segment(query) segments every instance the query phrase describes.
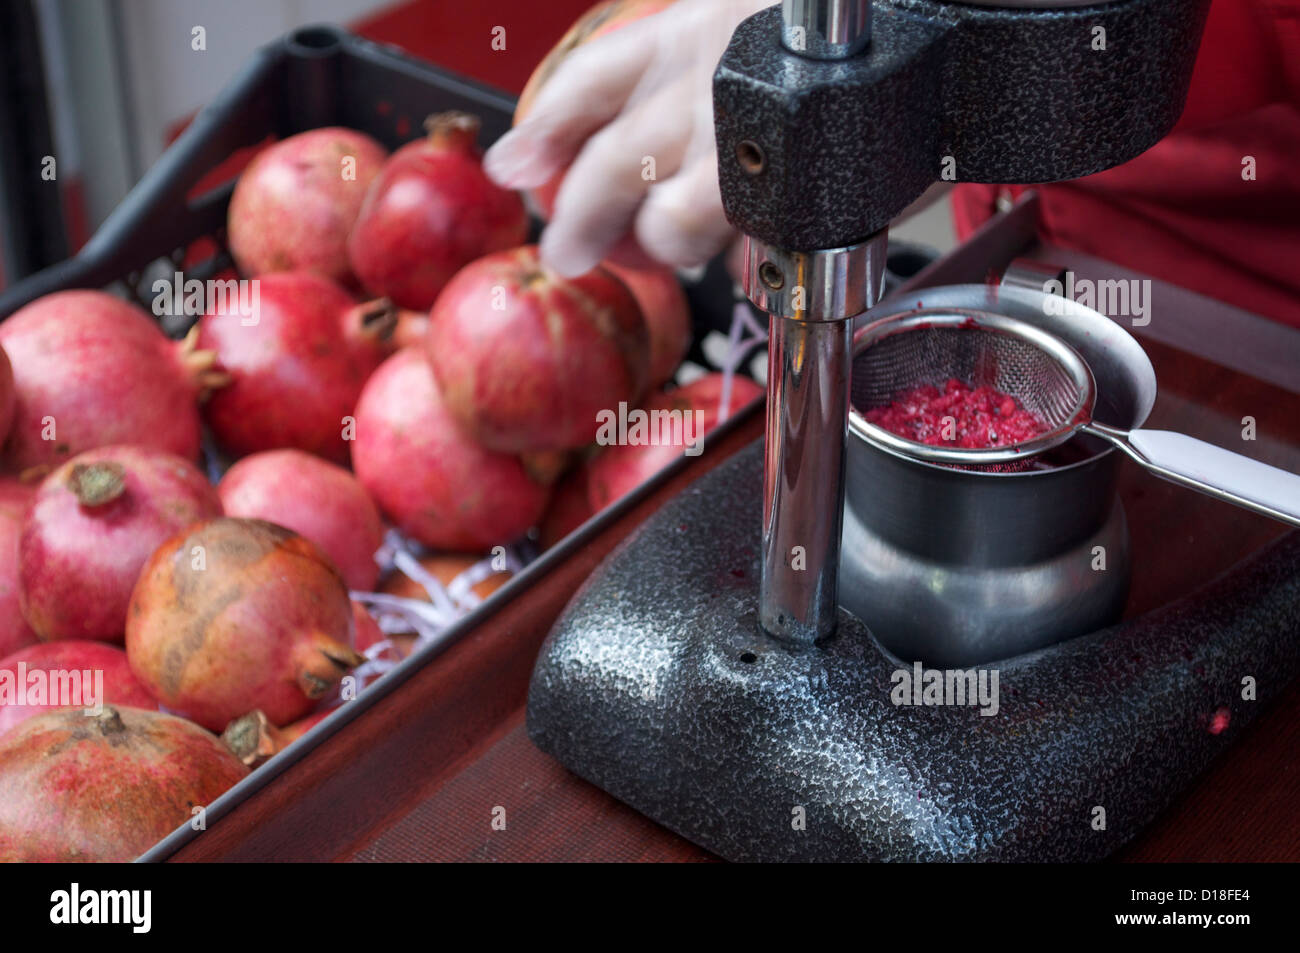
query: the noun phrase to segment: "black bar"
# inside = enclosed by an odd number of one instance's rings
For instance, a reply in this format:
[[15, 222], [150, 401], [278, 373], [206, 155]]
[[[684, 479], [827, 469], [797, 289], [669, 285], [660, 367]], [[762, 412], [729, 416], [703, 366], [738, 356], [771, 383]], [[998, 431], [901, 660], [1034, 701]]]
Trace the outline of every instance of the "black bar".
[[0, 5], [0, 191], [3, 195], [4, 214], [0, 214], [0, 256], [5, 281], [11, 284], [66, 257], [68, 252], [62, 199], [58, 178], [46, 179], [41, 176], [45, 156], [58, 158], [54, 147], [37, 18], [32, 0], [12, 0]]

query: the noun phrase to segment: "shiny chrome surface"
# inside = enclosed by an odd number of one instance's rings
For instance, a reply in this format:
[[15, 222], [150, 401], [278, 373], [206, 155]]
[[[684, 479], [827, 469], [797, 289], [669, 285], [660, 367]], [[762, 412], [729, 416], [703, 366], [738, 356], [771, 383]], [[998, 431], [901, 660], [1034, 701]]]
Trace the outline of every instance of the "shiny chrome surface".
[[871, 0], [783, 0], [783, 45], [792, 52], [814, 59], [840, 59], [855, 55], [865, 49], [870, 40]]
[[[1109, 512], [1094, 532], [1037, 561], [1007, 566], [936, 562], [891, 543], [866, 527], [851, 508], [845, 513], [844, 552], [839, 585], [843, 607], [864, 619], [883, 645], [905, 662], [921, 661], [937, 668], [964, 668], [1024, 654], [1073, 636], [1093, 631], [1118, 620], [1127, 596], [1130, 570], [1129, 537], [1122, 505], [1114, 499]], [[1105, 571], [1093, 570], [1098, 548], [1106, 554]]]
[[[776, 637], [807, 645], [834, 632], [836, 622], [838, 565], [844, 500], [844, 452], [852, 350], [852, 318], [881, 298], [888, 235], [884, 231], [853, 247], [802, 254], [762, 248], [756, 255], [753, 242], [745, 277], [747, 291], [758, 306], [771, 309], [764, 481], [763, 543], [760, 592], [760, 622], [765, 630]], [[811, 294], [796, 294], [796, 288], [808, 288]]]
[[850, 321], [804, 323], [774, 315], [770, 319], [769, 365], [760, 600], [760, 622], [768, 633], [794, 642], [809, 643], [834, 631], [838, 603], [836, 589], [844, 493], [844, 450], [852, 347]]
[[791, 252], [771, 247], [745, 236], [745, 264], [742, 283], [746, 294], [755, 305], [767, 313], [802, 321], [834, 321], [859, 316], [879, 301], [888, 239], [887, 230], [882, 230], [862, 242], [847, 247], [809, 252]]
[[[846, 481], [846, 512], [839, 595], [843, 606], [866, 622], [880, 641], [901, 658], [964, 666], [1005, 657], [1095, 629], [1118, 616], [1127, 582], [1127, 535], [1114, 515], [1114, 483], [1120, 457], [1096, 437], [1075, 437], [1082, 459], [1053, 469], [1010, 473], [971, 471], [919, 461], [873, 441], [860, 416], [851, 409]], [[926, 308], [980, 310], [1017, 317], [1059, 337], [1080, 352], [1094, 372], [1098, 390], [1097, 417], [1109, 423], [1133, 428], [1146, 420], [1155, 399], [1155, 374], [1144, 351], [1123, 328], [1096, 312], [1069, 301], [1054, 309], [1043, 308], [1044, 293], [1017, 288], [962, 285], [927, 289], [919, 297]], [[1094, 546], [1104, 546], [1105, 570], [1094, 569]], [[886, 316], [883, 311], [863, 316], [862, 326]]]
[[[747, 236], [743, 285], [751, 301], [770, 315], [769, 362], [759, 623], [772, 636], [807, 645], [835, 631], [838, 608], [837, 585], [844, 493], [844, 449], [852, 352], [852, 319], [874, 305], [882, 296], [888, 229], [848, 247], [798, 252], [766, 246]], [[864, 51], [870, 40], [871, 0], [784, 0], [782, 41], [788, 50], [815, 59], [845, 59]], [[761, 169], [761, 153], [751, 157], [751, 164]]]
[[[1093, 422], [1080, 424], [1079, 430], [1108, 441], [1152, 474], [1217, 499], [1300, 528], [1300, 476], [1217, 446], [1179, 434], [1142, 431], [1131, 432]], [[1167, 460], [1155, 458], [1136, 444], [1149, 437], [1162, 437], [1186, 442], [1189, 448], [1187, 455]]]
[[1004, 270], [1000, 283], [1004, 286], [1012, 286], [1038, 291], [1044, 291], [1050, 282], [1058, 282], [1060, 287], [1064, 288], [1068, 269], [1027, 258], [1016, 258]]

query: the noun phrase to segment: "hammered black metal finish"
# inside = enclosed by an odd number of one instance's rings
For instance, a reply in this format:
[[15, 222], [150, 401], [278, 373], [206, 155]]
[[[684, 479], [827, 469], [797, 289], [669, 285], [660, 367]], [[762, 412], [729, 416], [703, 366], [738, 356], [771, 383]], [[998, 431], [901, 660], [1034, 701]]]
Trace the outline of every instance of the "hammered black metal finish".
[[[956, 181], [1006, 183], [1048, 182], [1088, 175], [1137, 157], [1167, 133], [1181, 113], [1210, 0], [1128, 0], [1088, 7], [1047, 10], [1004, 9], [920, 0], [875, 0], [870, 51], [848, 61], [817, 61], [791, 54], [781, 46], [781, 11], [775, 6], [748, 19], [737, 29], [714, 77], [714, 109], [722, 194], [729, 221], [744, 233], [778, 248], [805, 251], [846, 246], [879, 230], [944, 174], [944, 157], [951, 157]], [[735, 157], [738, 143], [757, 142], [765, 156], [763, 172], [749, 175]], [[1105, 49], [1096, 49], [1097, 27], [1105, 30]]]
[[[885, 654], [857, 619], [843, 612], [837, 636], [823, 646], [797, 653], [763, 635], [756, 621], [762, 449], [757, 443], [677, 496], [605, 562], [571, 603], [539, 654], [528, 700], [528, 729], [536, 744], [573, 770], [679, 834], [731, 860], [1082, 860], [1103, 857], [1133, 837], [1300, 669], [1300, 533], [1294, 533], [1186, 600], [1114, 627], [999, 664], [999, 712], [985, 717], [974, 707], [900, 707], [890, 702], [892, 672], [911, 666]], [[1259, 701], [1242, 700], [1242, 679], [1256, 679]], [[797, 807], [803, 809], [807, 829], [797, 829]]]

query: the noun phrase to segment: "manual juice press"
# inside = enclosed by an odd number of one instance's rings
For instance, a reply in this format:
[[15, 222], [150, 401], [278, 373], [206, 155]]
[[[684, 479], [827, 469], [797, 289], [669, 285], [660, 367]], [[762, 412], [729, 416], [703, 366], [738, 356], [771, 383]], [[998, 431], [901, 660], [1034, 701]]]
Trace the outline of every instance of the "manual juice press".
[[[539, 748], [636, 809], [722, 857], [735, 860], [1094, 859], [1132, 838], [1216, 753], [1225, 739], [1182, 729], [1201, 715], [1235, 657], [1284, 679], [1298, 669], [1294, 636], [1300, 629], [1300, 546], [1291, 539], [1241, 573], [1232, 585], [1112, 627], [1123, 592], [1099, 592], [1089, 613], [1052, 611], [1007, 625], [1031, 568], [1073, 555], [1008, 537], [1023, 565], [996, 561], [978, 541], [967, 555], [997, 571], [946, 577], [923, 553], [929, 539], [953, 540], [985, 518], [989, 532], [1010, 534], [988, 497], [950, 485], [990, 460], [917, 460], [877, 439], [856, 406], [881, 387], [929, 373], [989, 373], [1033, 399], [1055, 429], [1098, 421], [1090, 434], [1067, 435], [1112, 468], [1121, 449], [1150, 470], [1283, 519], [1297, 519], [1295, 476], [1254, 470], [1189, 473], [1186, 458], [1154, 467], [1135, 446], [1155, 392], [1149, 361], [1121, 328], [1072, 302], [1045, 310], [1037, 292], [975, 285], [926, 292], [922, 316], [865, 314], [880, 298], [888, 223], [937, 180], [1029, 184], [1084, 176], [1135, 158], [1167, 133], [1181, 114], [1209, 0], [1001, 3], [904, 0], [789, 0], [740, 24], [713, 77], [721, 191], [729, 220], [746, 236], [745, 294], [771, 317], [766, 438], [710, 472], [659, 511], [595, 572], [550, 633], [536, 664], [528, 701], [528, 731]], [[1002, 686], [997, 708], [899, 704], [897, 674], [934, 663], [959, 665]], [[916, 545], [890, 535], [888, 515], [906, 504], [943, 516]], [[939, 610], [953, 595], [982, 610], [988, 626], [966, 631]], [[1103, 502], [1069, 545], [1123, 531]], [[908, 549], [907, 574], [890, 579], [878, 568]], [[1103, 829], [1088, 822], [1096, 804], [1110, 810]], [[907, 533], [925, 535], [925, 521], [908, 520]], [[845, 519], [846, 455], [851, 503]]]

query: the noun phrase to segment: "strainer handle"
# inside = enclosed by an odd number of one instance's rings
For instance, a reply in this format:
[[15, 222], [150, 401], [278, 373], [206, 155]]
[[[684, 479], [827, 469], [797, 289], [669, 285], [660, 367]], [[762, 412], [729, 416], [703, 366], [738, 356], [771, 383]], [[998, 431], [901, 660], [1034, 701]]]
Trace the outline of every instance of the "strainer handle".
[[1215, 497], [1300, 527], [1300, 476], [1181, 433], [1159, 430], [1134, 430], [1127, 433], [1093, 423], [1086, 429], [1113, 442], [1140, 464], [1157, 475]]

